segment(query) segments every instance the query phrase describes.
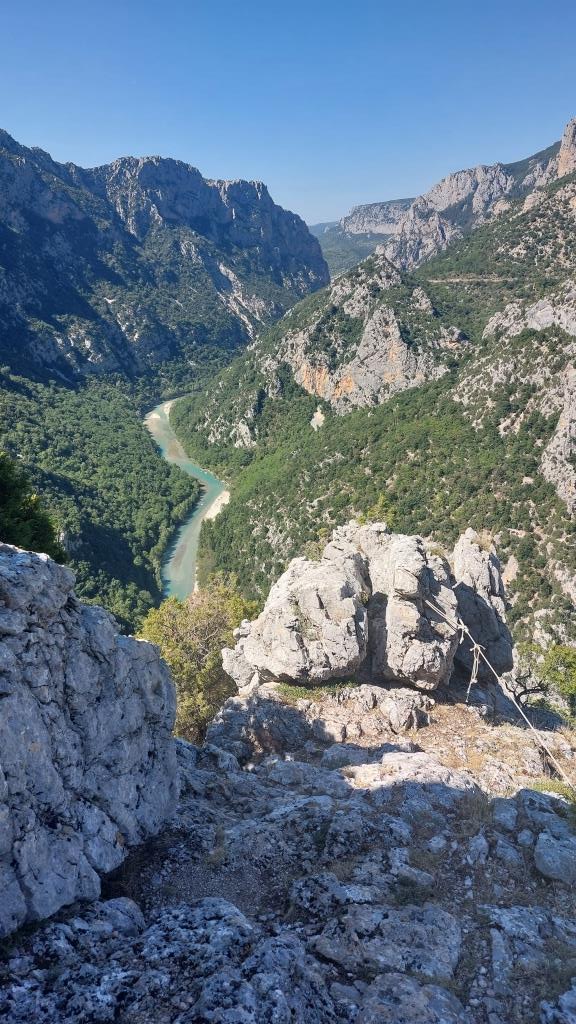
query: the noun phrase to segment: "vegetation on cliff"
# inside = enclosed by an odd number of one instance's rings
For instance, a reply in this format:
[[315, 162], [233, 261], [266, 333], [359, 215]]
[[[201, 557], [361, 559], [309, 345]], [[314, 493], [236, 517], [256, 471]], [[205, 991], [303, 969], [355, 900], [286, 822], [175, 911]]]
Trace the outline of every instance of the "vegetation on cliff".
[[50, 516], [43, 508], [38, 496], [32, 492], [27, 476], [5, 452], [0, 451], [0, 541], [30, 550], [46, 553], [59, 562], [65, 560], [65, 553], [58, 540], [56, 525]]
[[[496, 536], [501, 556], [512, 559], [508, 588], [513, 604], [510, 617], [529, 633], [540, 611], [557, 625], [559, 639], [576, 636], [572, 602], [564, 584], [576, 571], [576, 526], [568, 508], [542, 474], [542, 456], [558, 423], [563, 383], [574, 349], [569, 307], [554, 315], [555, 291], [573, 278], [576, 268], [572, 243], [576, 184], [574, 174], [538, 192], [533, 203], [518, 202], [509, 211], [381, 294], [370, 288], [370, 267], [376, 265], [373, 256], [347, 276], [351, 289], [360, 272], [367, 303], [386, 303], [394, 310], [408, 347], [434, 345], [449, 324], [463, 330], [468, 339], [444, 355], [445, 376], [396, 396], [381, 405], [337, 415], [328, 403], [296, 385], [291, 367], [277, 357], [288, 333], [308, 332], [308, 350], [331, 372], [322, 326], [328, 292], [318, 293], [297, 306], [217, 378], [211, 388], [174, 405], [172, 421], [186, 447], [202, 462], [233, 481], [232, 500], [217, 521], [203, 528], [201, 560], [207, 567], [239, 572], [250, 595], [262, 594], [292, 556], [353, 515], [361, 515], [383, 495], [394, 510], [396, 530], [427, 534], [448, 545], [468, 525]], [[494, 313], [511, 308], [518, 310], [510, 331], [485, 329]], [[522, 311], [539, 302], [548, 303], [542, 323], [534, 312], [532, 328]], [[314, 431], [310, 422], [318, 405], [325, 421]], [[343, 355], [355, 342], [343, 337]], [[344, 296], [348, 290], [341, 278], [337, 287]], [[430, 306], [420, 301], [423, 291]]]

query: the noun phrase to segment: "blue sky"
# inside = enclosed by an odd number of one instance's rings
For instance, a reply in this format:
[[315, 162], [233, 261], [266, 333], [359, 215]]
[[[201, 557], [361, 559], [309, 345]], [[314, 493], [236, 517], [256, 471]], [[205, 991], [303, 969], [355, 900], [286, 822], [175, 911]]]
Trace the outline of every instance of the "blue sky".
[[566, 121], [576, 114], [576, 0], [519, 0], [376, 2], [372, 0], [290, 0], [284, 3], [259, 0], [138, 0], [32, 0], [20, 5], [2, 2], [1, 125], [24, 144], [45, 147], [56, 158], [91, 166], [127, 154], [159, 154], [183, 159], [199, 167], [206, 176], [265, 180], [274, 198], [312, 222], [339, 218], [354, 204], [417, 194], [450, 171], [477, 163], [519, 159], [557, 140]]

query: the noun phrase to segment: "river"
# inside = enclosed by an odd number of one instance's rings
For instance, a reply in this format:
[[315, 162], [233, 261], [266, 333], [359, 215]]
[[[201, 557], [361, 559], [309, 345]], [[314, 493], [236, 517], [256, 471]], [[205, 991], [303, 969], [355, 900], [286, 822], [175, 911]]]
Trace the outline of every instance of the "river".
[[199, 538], [202, 521], [206, 518], [213, 518], [230, 498], [223, 483], [188, 457], [170, 425], [169, 413], [172, 402], [162, 402], [148, 413], [143, 422], [158, 446], [164, 458], [198, 480], [202, 488], [202, 493], [192, 512], [179, 529], [165, 556], [162, 567], [163, 596], [173, 596], [182, 600], [194, 590], [196, 579], [196, 566]]

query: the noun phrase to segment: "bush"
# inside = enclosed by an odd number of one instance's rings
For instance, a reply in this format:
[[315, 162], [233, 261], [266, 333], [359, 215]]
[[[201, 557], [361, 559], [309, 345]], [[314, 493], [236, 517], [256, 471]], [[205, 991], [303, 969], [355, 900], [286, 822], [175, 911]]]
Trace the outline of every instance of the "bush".
[[202, 740], [209, 722], [224, 701], [235, 692], [235, 685], [222, 668], [221, 649], [233, 642], [233, 631], [243, 619], [255, 614], [255, 605], [242, 597], [235, 578], [218, 575], [210, 578], [205, 588], [195, 592], [182, 602], [170, 597], [158, 608], [150, 611], [143, 623], [142, 637], [159, 645], [162, 655], [171, 669], [177, 692], [176, 734], [193, 743]]
[[547, 650], [544, 656], [541, 672], [544, 682], [563, 696], [567, 702], [572, 715], [576, 715], [576, 648], [565, 645], [553, 644]]
[[64, 551], [58, 541], [54, 524], [42, 507], [36, 494], [32, 494], [27, 476], [5, 453], [0, 452], [0, 541], [35, 551], [45, 553], [59, 561], [65, 561]]

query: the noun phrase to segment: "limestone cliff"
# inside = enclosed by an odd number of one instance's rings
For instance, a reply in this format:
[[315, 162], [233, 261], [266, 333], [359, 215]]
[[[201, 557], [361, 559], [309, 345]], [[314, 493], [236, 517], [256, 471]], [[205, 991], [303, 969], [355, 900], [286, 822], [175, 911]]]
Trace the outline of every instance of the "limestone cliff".
[[197, 169], [180, 161], [154, 157], [121, 159], [91, 170], [53, 161], [47, 153], [21, 146], [6, 133], [0, 131], [0, 224], [10, 242], [0, 253], [0, 354], [17, 371], [41, 367], [67, 373], [140, 372], [165, 360], [193, 354], [196, 359], [212, 346], [230, 349], [245, 343], [259, 325], [275, 320], [292, 302], [326, 283], [329, 275], [318, 244], [299, 217], [278, 207], [261, 182], [205, 180]]
[[557, 152], [560, 145], [556, 144], [547, 150], [517, 164], [498, 164], [478, 167], [450, 174], [414, 201], [399, 222], [393, 238], [386, 242], [383, 250], [391, 261], [404, 268], [415, 267], [442, 250], [454, 239], [462, 236], [488, 220], [501, 214], [509, 209], [510, 201], [554, 179], [557, 175]]
[[576, 171], [576, 118], [573, 118], [567, 125], [563, 135], [557, 160], [556, 174], [559, 179]]
[[73, 593], [73, 573], [44, 557], [0, 543], [0, 938], [26, 922], [46, 918], [73, 901], [98, 898], [101, 876], [121, 864], [132, 846], [157, 832], [175, 808], [178, 790], [174, 749], [171, 734], [175, 712], [175, 691], [167, 669], [154, 646], [119, 634], [113, 618], [98, 607], [79, 604]]
[[392, 236], [396, 234], [403, 215], [409, 208], [414, 199], [400, 199], [377, 203], [355, 206], [348, 215], [342, 218], [339, 223], [342, 230], [351, 234], [369, 233], [374, 234]]
[[510, 164], [483, 165], [449, 174], [425, 193], [411, 201], [401, 200], [355, 207], [339, 224], [348, 232], [369, 232], [388, 236], [381, 249], [394, 264], [405, 269], [417, 266], [446, 247], [453, 240], [462, 236], [509, 209], [511, 200], [530, 193], [539, 187], [576, 170], [576, 119], [572, 119], [566, 127], [561, 141], [527, 159]]

